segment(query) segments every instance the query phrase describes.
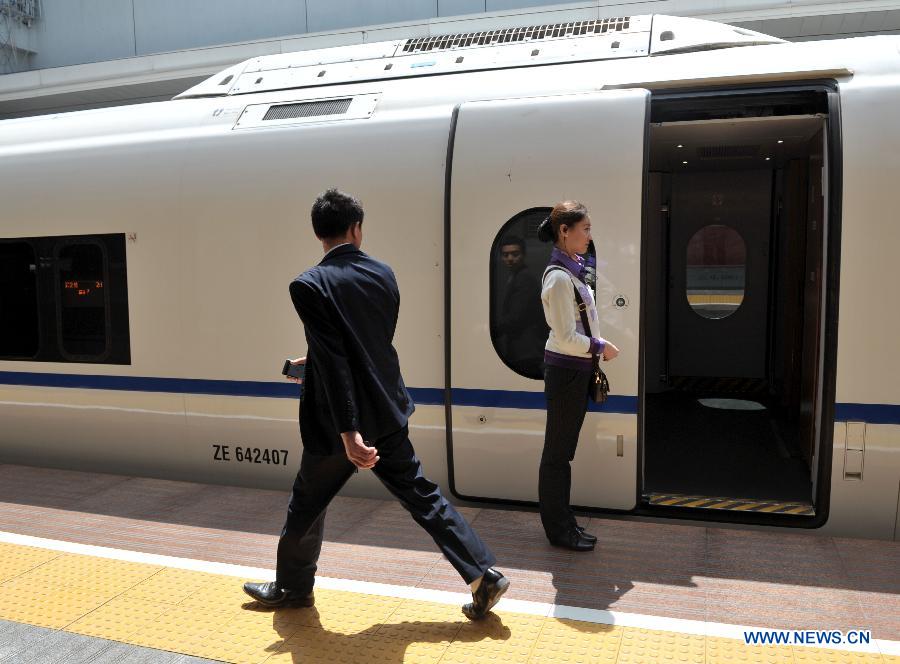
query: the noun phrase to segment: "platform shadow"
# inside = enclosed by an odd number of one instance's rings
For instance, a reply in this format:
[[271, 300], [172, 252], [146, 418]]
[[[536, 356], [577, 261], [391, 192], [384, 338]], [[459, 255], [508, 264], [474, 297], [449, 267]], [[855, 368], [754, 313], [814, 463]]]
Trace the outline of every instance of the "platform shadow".
[[300, 609], [269, 609], [249, 601], [242, 606], [245, 610], [271, 613], [273, 630], [281, 638], [266, 648], [267, 652], [278, 655], [272, 662], [310, 663], [357, 662], [403, 663], [408, 655], [419, 654], [429, 650], [434, 654], [433, 646], [444, 645], [444, 649], [452, 644], [493, 644], [505, 642], [511, 638], [511, 632], [498, 615], [491, 613], [481, 621], [473, 622], [462, 619], [455, 621], [406, 621], [382, 623], [378, 622], [355, 630], [335, 631], [327, 629], [322, 622], [321, 610], [316, 607]]
[[[685, 604], [703, 621], [705, 596], [696, 584], [695, 575], [706, 567], [706, 536], [704, 528], [646, 524], [608, 518], [595, 518], [579, 513], [578, 522], [599, 538], [594, 550], [577, 552], [551, 545], [545, 535], [539, 514], [534, 510], [493, 508], [479, 513], [472, 524], [498, 558], [497, 568], [510, 579], [511, 587], [508, 598], [535, 601], [555, 605], [602, 611], [635, 611], [640, 603], [651, 601], [655, 604]], [[448, 567], [440, 562], [431, 573], [432, 577], [449, 574]]]

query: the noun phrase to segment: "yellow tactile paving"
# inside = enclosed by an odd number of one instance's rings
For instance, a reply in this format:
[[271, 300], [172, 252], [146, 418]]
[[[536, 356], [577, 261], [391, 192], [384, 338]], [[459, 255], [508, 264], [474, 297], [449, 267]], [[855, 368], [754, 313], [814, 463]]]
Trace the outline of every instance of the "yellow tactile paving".
[[302, 663], [393, 664], [404, 662], [420, 664], [547, 664], [567, 661], [582, 664], [873, 664], [900, 664], [900, 657], [786, 646], [749, 646], [734, 640], [499, 611], [476, 623], [464, 619], [458, 606], [332, 590], [316, 590], [316, 607], [264, 611], [245, 597], [238, 578], [54, 552], [30, 547], [0, 544], [0, 618], [236, 664], [291, 664]]
[[794, 661], [792, 649], [788, 646], [762, 646], [746, 645], [742, 642], [730, 639], [706, 637], [705, 641], [706, 651], [706, 664], [739, 664], [743, 662], [765, 664], [792, 664]]
[[[368, 645], [368, 635], [358, 635], [339, 634], [308, 627], [301, 627], [276, 653], [265, 660], [266, 664], [292, 664], [296, 662], [331, 662], [339, 659], [349, 664], [366, 663], [369, 650]], [[398, 658], [394, 661], [404, 661]]]
[[528, 661], [540, 635], [545, 618], [506, 612], [498, 612], [481, 621], [463, 623], [453, 641], [446, 650], [444, 657], [440, 660], [442, 664], [474, 662]]
[[463, 623], [460, 619], [459, 607], [449, 605], [426, 602], [403, 602], [388, 616], [383, 619], [383, 623], [377, 628], [376, 633], [381, 637], [392, 638], [410, 642], [429, 643], [449, 645], [456, 637]]
[[4, 582], [37, 567], [58, 556], [57, 552], [31, 547], [7, 544], [3, 543], [0, 547], [0, 583]]
[[191, 595], [202, 589], [211, 582], [210, 575], [193, 571], [165, 568], [150, 576], [132, 587], [125, 593], [126, 597], [151, 601], [157, 601], [172, 604], [178, 604]]
[[704, 664], [706, 655], [705, 637], [646, 629], [625, 629], [621, 641], [616, 662], [620, 664], [653, 664], [665, 662], [684, 662], [688, 664]]
[[623, 627], [571, 620], [562, 620], [550, 618], [544, 621], [538, 642], [536, 643], [529, 661], [538, 664], [547, 664], [560, 661], [560, 653], [567, 653], [568, 661], [596, 664], [613, 664], [616, 660], [624, 631]]
[[101, 598], [92, 598], [84, 591], [59, 586], [51, 597], [42, 589], [38, 591], [21, 586], [0, 588], [0, 619], [26, 623], [55, 629], [62, 628], [100, 606], [105, 600]]
[[137, 632], [145, 628], [166, 612], [170, 605], [160, 602], [152, 602], [121, 596], [113, 599], [65, 627], [68, 631], [118, 641], [126, 641]]

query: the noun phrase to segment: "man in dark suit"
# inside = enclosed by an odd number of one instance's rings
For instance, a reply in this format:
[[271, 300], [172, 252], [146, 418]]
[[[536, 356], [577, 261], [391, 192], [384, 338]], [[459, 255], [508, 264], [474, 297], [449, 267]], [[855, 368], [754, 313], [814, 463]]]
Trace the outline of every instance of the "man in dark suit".
[[314, 577], [322, 542], [325, 512], [329, 503], [355, 471], [370, 469], [433, 539], [472, 590], [473, 601], [463, 606], [463, 613], [472, 620], [483, 617], [510, 585], [506, 578], [491, 567], [496, 559], [471, 527], [425, 475], [408, 438], [408, 419], [415, 408], [400, 373], [397, 354], [392, 344], [399, 308], [399, 289], [391, 268], [361, 252], [363, 209], [356, 199], [332, 189], [319, 196], [312, 208], [312, 226], [326, 253], [321, 262], [295, 279], [290, 286], [291, 299], [304, 326], [309, 356], [293, 361], [306, 364], [304, 397], [301, 405], [300, 430], [304, 448], [278, 547], [275, 582], [244, 584], [244, 591], [266, 606], [312, 606]]
[[526, 264], [526, 245], [524, 239], [511, 235], [503, 238], [500, 244], [499, 256], [508, 270], [501, 296], [494, 330], [503, 352], [503, 356], [507, 363], [519, 373], [536, 378], [543, 377], [544, 348], [549, 334], [541, 302], [541, 283]]

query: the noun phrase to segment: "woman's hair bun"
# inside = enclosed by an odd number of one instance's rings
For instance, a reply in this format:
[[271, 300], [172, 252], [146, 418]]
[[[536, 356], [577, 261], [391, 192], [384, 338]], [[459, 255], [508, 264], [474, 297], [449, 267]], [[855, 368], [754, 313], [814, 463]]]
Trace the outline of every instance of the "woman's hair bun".
[[537, 236], [540, 241], [545, 242], [551, 242], [555, 240], [554, 236], [553, 227], [549, 215], [539, 224], [537, 231]]
[[571, 200], [567, 200], [558, 203], [554, 206], [550, 213], [539, 225], [537, 231], [537, 235], [538, 239], [544, 242], [557, 241], [560, 233], [560, 226], [571, 226], [579, 222], [587, 216], [587, 208], [582, 204], [577, 201]]

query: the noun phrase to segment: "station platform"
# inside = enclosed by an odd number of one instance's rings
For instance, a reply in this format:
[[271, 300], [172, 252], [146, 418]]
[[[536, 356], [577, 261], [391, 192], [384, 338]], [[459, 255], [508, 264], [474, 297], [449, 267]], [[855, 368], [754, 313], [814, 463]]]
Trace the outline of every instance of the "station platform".
[[[328, 512], [314, 608], [264, 610], [241, 592], [242, 581], [273, 578], [275, 547], [284, 515], [288, 493], [8, 465], [0, 467], [0, 662], [268, 662], [534, 662], [705, 663], [748, 662], [900, 662], [900, 543], [818, 536], [813, 532], [747, 530], [602, 517], [580, 519], [600, 539], [594, 553], [575, 553], [553, 548], [545, 541], [536, 512], [467, 507], [460, 509], [499, 558], [497, 566], [512, 582], [509, 592], [486, 620], [472, 623], [459, 612], [468, 590], [431, 541], [396, 502], [339, 497]], [[871, 630], [870, 644], [745, 646], [745, 630]]]

